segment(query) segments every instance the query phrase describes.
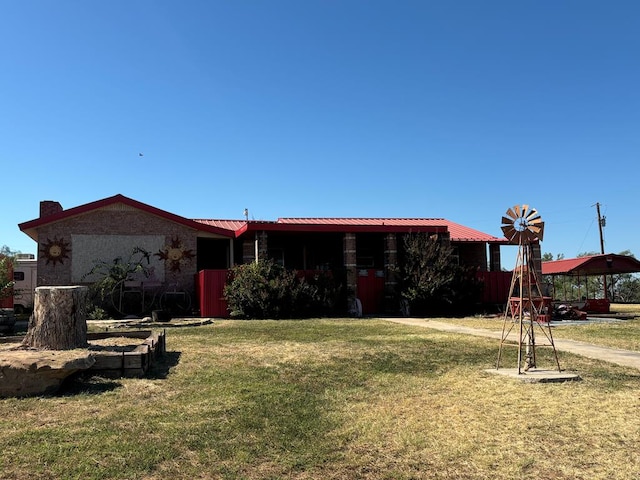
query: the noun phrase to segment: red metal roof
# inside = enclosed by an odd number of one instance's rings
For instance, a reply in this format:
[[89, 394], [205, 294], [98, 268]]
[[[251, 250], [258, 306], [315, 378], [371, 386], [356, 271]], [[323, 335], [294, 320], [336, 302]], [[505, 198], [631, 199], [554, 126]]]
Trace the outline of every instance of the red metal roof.
[[195, 222], [205, 225], [223, 229], [230, 230], [234, 232], [242, 228], [248, 222], [245, 220], [235, 220], [213, 219], [194, 219]]
[[451, 240], [462, 242], [466, 241], [471, 242], [483, 242], [499, 244], [508, 244], [507, 238], [501, 237], [496, 237], [462, 225], [453, 222], [448, 220], [445, 220], [450, 233]]
[[449, 233], [451, 240], [457, 242], [481, 242], [507, 244], [506, 239], [489, 235], [442, 218], [280, 218], [276, 221], [207, 219], [188, 219], [159, 209], [118, 194], [114, 196], [65, 210], [43, 217], [19, 224], [19, 229], [37, 241], [37, 229], [41, 226], [87, 213], [97, 209], [119, 203], [150, 213], [195, 229], [228, 237], [238, 237], [248, 231], [264, 230], [268, 231], [329, 232], [392, 232], [401, 233], [412, 232]]
[[439, 218], [348, 218], [335, 218], [327, 217], [321, 218], [317, 217], [299, 218], [284, 217], [277, 220], [277, 223], [286, 224], [302, 224], [306, 225], [310, 224], [333, 225], [364, 226], [403, 226], [401, 227], [413, 226], [417, 227], [446, 226], [446, 220]]
[[240, 230], [236, 231], [237, 236], [248, 230], [292, 231], [341, 232], [351, 231], [358, 232], [395, 232], [399, 233], [414, 232], [449, 232], [452, 241], [462, 242], [467, 241], [472, 242], [507, 243], [506, 239], [495, 237], [442, 218], [341, 218], [329, 217], [321, 218], [317, 217], [309, 218], [278, 218], [275, 223], [250, 221]]
[[398, 228], [404, 231], [408, 231], [412, 230], [418, 231], [444, 227], [449, 231], [451, 240], [454, 241], [470, 241], [500, 243], [505, 242], [505, 238], [498, 238], [464, 226], [442, 218], [280, 218], [277, 223], [290, 224], [308, 224], [338, 226], [350, 226], [385, 227]]
[[587, 256], [570, 259], [542, 262], [542, 275], [566, 275], [577, 276], [600, 275], [631, 273], [640, 272], [640, 262], [633, 257], [624, 255], [608, 254], [598, 255]]

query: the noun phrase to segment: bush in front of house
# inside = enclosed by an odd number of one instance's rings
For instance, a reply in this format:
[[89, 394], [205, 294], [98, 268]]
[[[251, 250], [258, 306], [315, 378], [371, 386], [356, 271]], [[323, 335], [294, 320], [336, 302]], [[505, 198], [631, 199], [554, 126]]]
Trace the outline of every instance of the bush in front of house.
[[238, 265], [232, 268], [224, 293], [231, 316], [235, 318], [256, 319], [272, 318], [276, 319], [289, 318], [302, 318], [321, 315], [326, 315], [336, 302], [333, 297], [335, 288], [330, 280], [321, 275], [315, 275], [309, 280], [295, 271], [287, 269], [269, 259], [260, 259], [259, 261], [246, 264]]
[[437, 236], [423, 233], [408, 234], [404, 239], [404, 254], [400, 267], [399, 295], [402, 301], [406, 302], [412, 315], [456, 315], [473, 313], [481, 291], [481, 285], [475, 276], [475, 269], [459, 265], [453, 254], [453, 247], [447, 242]]

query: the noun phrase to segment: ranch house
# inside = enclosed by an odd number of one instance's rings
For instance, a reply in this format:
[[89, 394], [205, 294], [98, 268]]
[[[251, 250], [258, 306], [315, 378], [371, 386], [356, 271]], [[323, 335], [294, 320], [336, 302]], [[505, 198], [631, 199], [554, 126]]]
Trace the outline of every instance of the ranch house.
[[19, 228], [37, 243], [37, 285], [71, 285], [91, 283], [96, 277], [89, 274], [97, 263], [128, 258], [136, 248], [152, 253], [148, 259], [148, 276], [130, 279], [118, 287], [116, 303], [127, 297], [143, 304], [158, 293], [188, 306], [191, 312], [201, 316], [226, 317], [227, 311], [221, 292], [231, 266], [265, 257], [273, 259], [286, 267], [302, 271], [341, 272], [349, 296], [357, 299], [363, 314], [397, 314], [399, 307], [391, 302], [391, 295], [396, 283], [396, 266], [402, 253], [402, 237], [408, 233], [424, 232], [449, 242], [459, 263], [474, 268], [485, 284], [482, 303], [503, 304], [506, 298], [505, 272], [501, 272], [500, 247], [507, 244], [507, 239], [490, 235], [442, 218], [280, 218], [274, 221], [250, 220], [190, 219], [165, 211], [119, 194], [65, 210], [57, 201], [41, 201], [39, 218], [19, 224]]

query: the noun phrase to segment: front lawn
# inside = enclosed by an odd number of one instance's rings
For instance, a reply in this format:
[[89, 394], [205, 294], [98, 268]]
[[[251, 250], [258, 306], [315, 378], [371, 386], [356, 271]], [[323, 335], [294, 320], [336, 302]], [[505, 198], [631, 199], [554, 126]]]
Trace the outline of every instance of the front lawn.
[[[639, 371], [559, 352], [562, 366], [579, 372], [583, 381], [560, 384], [527, 384], [484, 372], [495, 365], [498, 346], [497, 340], [452, 334], [376, 320], [220, 321], [205, 327], [167, 329], [167, 354], [151, 378], [109, 380], [96, 378], [73, 383], [61, 396], [0, 400], [0, 477], [6, 479], [481, 479], [547, 478], [560, 479], [634, 479], [640, 471]], [[508, 351], [504, 363], [515, 362], [515, 352]]]

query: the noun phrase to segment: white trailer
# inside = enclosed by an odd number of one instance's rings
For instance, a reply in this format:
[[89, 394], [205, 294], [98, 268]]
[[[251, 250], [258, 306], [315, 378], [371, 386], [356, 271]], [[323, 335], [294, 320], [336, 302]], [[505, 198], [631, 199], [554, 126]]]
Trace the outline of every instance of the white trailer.
[[19, 314], [33, 310], [35, 289], [37, 285], [37, 261], [34, 255], [30, 254], [22, 255], [18, 254], [14, 266], [14, 271], [13, 275], [14, 281], [14, 291], [13, 306], [15, 314]]

